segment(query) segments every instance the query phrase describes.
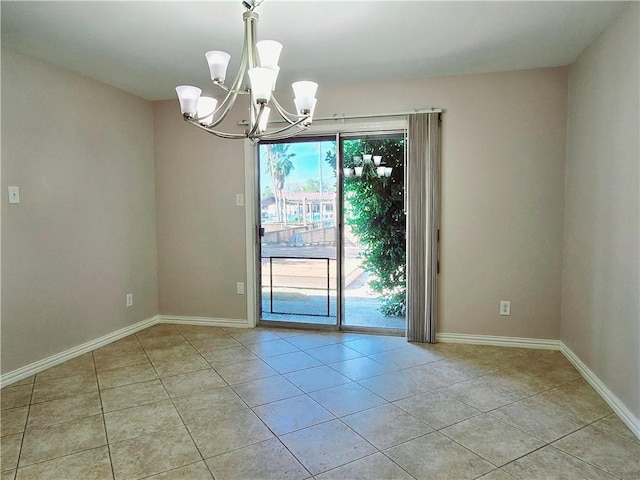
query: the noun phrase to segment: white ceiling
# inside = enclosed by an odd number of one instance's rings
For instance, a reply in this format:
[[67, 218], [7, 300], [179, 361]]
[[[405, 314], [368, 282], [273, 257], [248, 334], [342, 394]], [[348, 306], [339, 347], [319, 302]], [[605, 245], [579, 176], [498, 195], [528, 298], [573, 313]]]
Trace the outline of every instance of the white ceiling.
[[[275, 39], [284, 44], [281, 62], [280, 87], [297, 79], [313, 79], [323, 84], [370, 79], [392, 79], [514, 70], [570, 64], [622, 11], [628, 3], [611, 1], [528, 2], [396, 1], [265, 0], [256, 10], [260, 16], [258, 39]], [[2, 44], [151, 100], [175, 98], [175, 85], [194, 84], [213, 94], [204, 55], [205, 51], [215, 49], [228, 51], [233, 56], [228, 77], [234, 76], [242, 42], [242, 6], [240, 0], [182, 2], [12, 1], [0, 2]]]

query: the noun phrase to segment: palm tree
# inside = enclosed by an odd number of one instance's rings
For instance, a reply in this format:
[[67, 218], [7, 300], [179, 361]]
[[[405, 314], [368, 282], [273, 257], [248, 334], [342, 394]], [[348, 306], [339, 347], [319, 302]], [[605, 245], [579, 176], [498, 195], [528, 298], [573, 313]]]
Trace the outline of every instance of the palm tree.
[[267, 164], [271, 175], [274, 193], [276, 210], [276, 214], [279, 222], [284, 222], [285, 210], [285, 205], [283, 191], [286, 178], [294, 168], [291, 158], [297, 154], [288, 152], [290, 144], [282, 143], [266, 144]]

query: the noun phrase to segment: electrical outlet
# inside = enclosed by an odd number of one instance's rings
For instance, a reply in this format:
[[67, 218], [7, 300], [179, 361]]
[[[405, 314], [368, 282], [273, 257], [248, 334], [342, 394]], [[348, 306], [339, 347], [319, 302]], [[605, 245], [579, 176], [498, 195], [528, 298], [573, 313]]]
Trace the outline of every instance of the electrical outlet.
[[510, 316], [510, 301], [500, 301], [500, 315], [503, 316]]
[[133, 305], [133, 293], [130, 293], [126, 294], [126, 307], [132, 307]]
[[245, 286], [243, 282], [237, 282], [236, 286], [237, 288], [237, 294], [240, 295], [244, 295], [245, 291]]

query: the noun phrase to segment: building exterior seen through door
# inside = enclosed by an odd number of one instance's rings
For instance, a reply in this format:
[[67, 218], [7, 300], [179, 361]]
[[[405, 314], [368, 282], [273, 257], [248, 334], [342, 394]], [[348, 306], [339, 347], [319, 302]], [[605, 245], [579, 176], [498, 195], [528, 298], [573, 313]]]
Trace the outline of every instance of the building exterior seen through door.
[[405, 237], [406, 225], [404, 211], [404, 133], [399, 134], [317, 137], [260, 144], [258, 149], [259, 229], [260, 233], [259, 262], [260, 323], [269, 324], [361, 329], [382, 328], [394, 333], [405, 332]]

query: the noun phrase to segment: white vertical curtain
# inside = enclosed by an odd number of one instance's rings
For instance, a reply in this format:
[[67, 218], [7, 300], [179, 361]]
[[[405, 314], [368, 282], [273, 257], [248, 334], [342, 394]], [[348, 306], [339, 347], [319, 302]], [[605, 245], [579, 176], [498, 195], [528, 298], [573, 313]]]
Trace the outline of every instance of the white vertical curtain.
[[439, 269], [440, 190], [440, 113], [430, 113], [412, 114], [408, 116], [408, 127], [407, 142], [408, 150], [406, 171], [407, 205], [407, 339], [411, 342], [435, 343], [438, 308], [437, 299], [437, 277]]

